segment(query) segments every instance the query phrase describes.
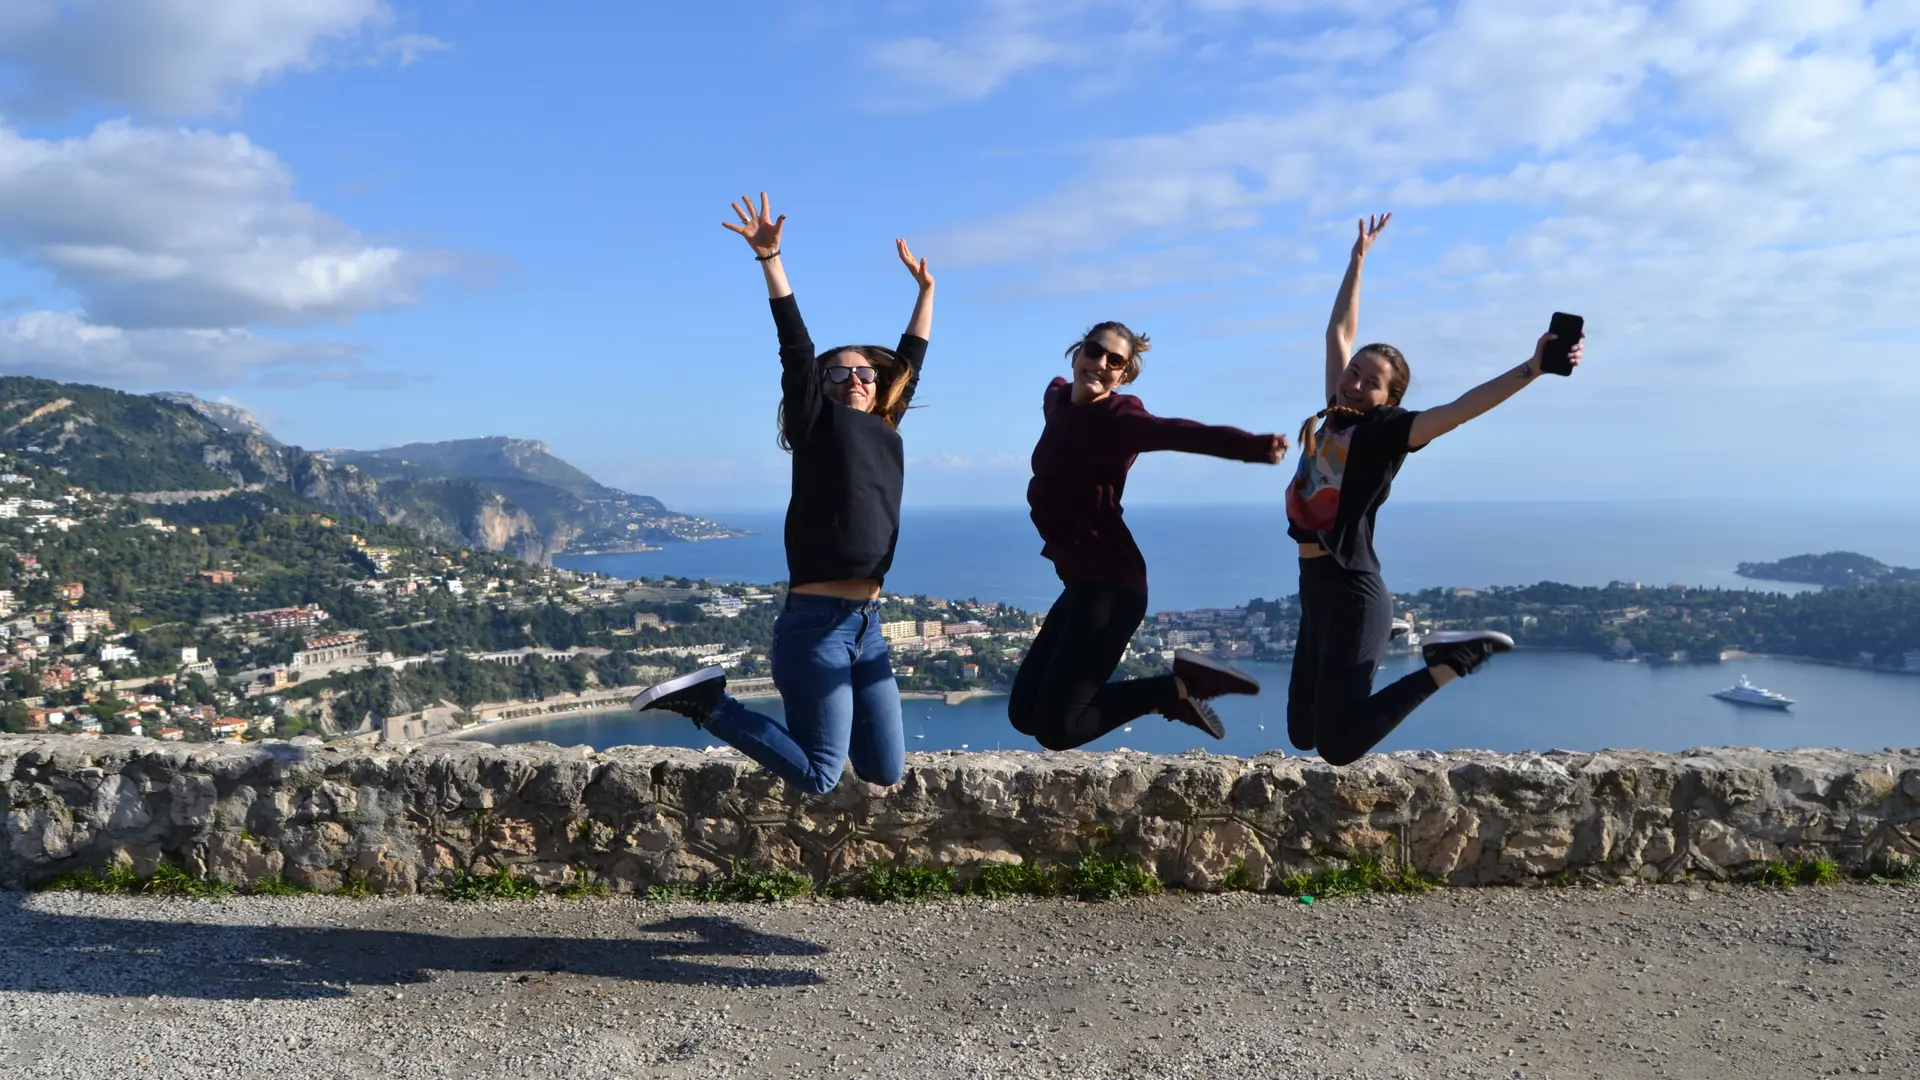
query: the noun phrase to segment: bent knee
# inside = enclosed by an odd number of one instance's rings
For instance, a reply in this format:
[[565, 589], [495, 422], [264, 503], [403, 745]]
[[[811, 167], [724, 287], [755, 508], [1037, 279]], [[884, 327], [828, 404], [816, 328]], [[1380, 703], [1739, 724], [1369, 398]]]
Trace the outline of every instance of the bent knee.
[[807, 794], [818, 796], [827, 794], [834, 790], [840, 780], [840, 775], [837, 771], [831, 775], [819, 772], [809, 774], [801, 779], [794, 785]]
[[1323, 761], [1337, 767], [1342, 767], [1353, 763], [1366, 755], [1368, 748], [1331, 747], [1321, 746], [1318, 752]]
[[904, 764], [875, 769], [856, 770], [856, 775], [865, 782], [884, 787], [891, 787], [901, 783], [904, 777]]

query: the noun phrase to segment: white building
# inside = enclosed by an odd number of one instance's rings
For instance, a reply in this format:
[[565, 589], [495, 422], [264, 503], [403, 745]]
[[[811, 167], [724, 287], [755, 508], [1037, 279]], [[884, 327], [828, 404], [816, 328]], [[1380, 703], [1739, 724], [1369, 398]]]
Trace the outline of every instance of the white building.
[[137, 655], [137, 651], [124, 645], [114, 644], [108, 644], [101, 647], [98, 651], [99, 660], [104, 663], [108, 663], [134, 659]]

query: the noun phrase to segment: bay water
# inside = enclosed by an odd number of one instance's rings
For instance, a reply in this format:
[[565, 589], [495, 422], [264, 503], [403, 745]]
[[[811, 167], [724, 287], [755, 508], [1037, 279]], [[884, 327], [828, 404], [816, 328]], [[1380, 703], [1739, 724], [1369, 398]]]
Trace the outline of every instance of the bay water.
[[[1577, 653], [1525, 651], [1496, 658], [1486, 669], [1437, 693], [1381, 749], [1677, 749], [1716, 745], [1866, 749], [1920, 745], [1920, 677], [1769, 658], [1703, 665], [1624, 664]], [[1801, 587], [1741, 579], [1734, 565], [1810, 552], [1854, 550], [1896, 565], [1920, 566], [1920, 501], [1860, 502], [1649, 500], [1634, 502], [1388, 504], [1380, 516], [1377, 544], [1389, 586], [1402, 592], [1437, 586], [1529, 584], [1544, 580], [1595, 586], [1615, 580], [1798, 592]], [[1153, 611], [1232, 606], [1296, 592], [1297, 562], [1278, 506], [1150, 507], [1129, 508], [1127, 519], [1150, 563]], [[1023, 508], [907, 509], [889, 592], [1000, 601], [1043, 612], [1059, 590]], [[671, 545], [665, 551], [561, 558], [560, 565], [625, 577], [675, 576], [764, 583], [785, 578], [779, 512], [735, 512], [705, 514], [756, 533], [745, 538]], [[1264, 694], [1218, 701], [1229, 735], [1221, 743], [1152, 715], [1094, 745], [1165, 752], [1199, 749], [1246, 755], [1286, 748], [1284, 665], [1245, 664], [1265, 686]], [[620, 712], [569, 717], [475, 734], [488, 741], [707, 746], [712, 740], [678, 717]], [[951, 706], [932, 701], [905, 701], [909, 750], [1035, 748], [1007, 724], [1004, 698], [994, 695]], [[1742, 674], [1797, 701], [1786, 713], [1731, 705], [1708, 696]], [[1412, 669], [1415, 659], [1390, 659], [1379, 685]], [[778, 700], [753, 705], [778, 717]]]

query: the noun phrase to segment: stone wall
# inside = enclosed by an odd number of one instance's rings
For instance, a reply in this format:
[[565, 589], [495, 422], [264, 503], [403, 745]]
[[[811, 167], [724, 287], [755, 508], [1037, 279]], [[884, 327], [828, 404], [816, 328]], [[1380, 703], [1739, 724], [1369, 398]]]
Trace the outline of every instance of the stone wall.
[[0, 780], [5, 796], [0, 885], [15, 888], [65, 870], [124, 862], [143, 875], [167, 857], [202, 875], [241, 885], [274, 878], [328, 891], [358, 872], [380, 890], [413, 892], [443, 873], [507, 868], [554, 885], [588, 872], [621, 891], [777, 868], [801, 869], [818, 880], [875, 863], [909, 865], [1068, 860], [1090, 852], [1133, 855], [1172, 885], [1213, 890], [1240, 864], [1259, 882], [1351, 853], [1369, 853], [1455, 886], [1738, 875], [1776, 859], [1828, 858], [1856, 870], [1884, 857], [1920, 855], [1920, 750], [1878, 752], [1714, 750], [1675, 755], [1638, 752], [1519, 754], [1414, 752], [1370, 757], [1343, 770], [1295, 757], [1154, 756], [1132, 752], [911, 754], [903, 784], [878, 790], [848, 776], [827, 798], [802, 799], [736, 754], [639, 747], [598, 754], [543, 745], [499, 748], [466, 742], [406, 747], [166, 744], [134, 739], [0, 736]]

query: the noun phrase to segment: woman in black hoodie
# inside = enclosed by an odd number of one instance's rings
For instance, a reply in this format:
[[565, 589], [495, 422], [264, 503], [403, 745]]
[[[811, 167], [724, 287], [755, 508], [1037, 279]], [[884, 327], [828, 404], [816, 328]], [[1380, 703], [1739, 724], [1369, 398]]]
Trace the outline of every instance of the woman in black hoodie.
[[745, 238], [762, 266], [779, 339], [783, 378], [778, 443], [793, 454], [792, 485], [785, 526], [789, 594], [775, 625], [772, 653], [773, 678], [785, 706], [785, 725], [747, 709], [725, 692], [725, 670], [716, 666], [655, 685], [635, 699], [634, 708], [679, 712], [802, 790], [821, 795], [836, 786], [849, 759], [860, 779], [885, 786], [900, 782], [905, 764], [899, 695], [880, 628], [878, 597], [897, 543], [905, 454], [897, 427], [913, 396], [930, 335], [934, 282], [924, 259], [915, 259], [904, 240], [896, 241], [899, 256], [919, 287], [909, 326], [894, 350], [872, 345], [844, 346], [816, 354], [780, 261], [784, 216], [772, 217], [764, 191], [757, 210], [749, 197], [733, 207], [740, 221], [722, 223]]

